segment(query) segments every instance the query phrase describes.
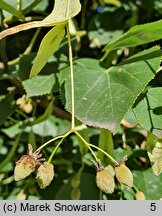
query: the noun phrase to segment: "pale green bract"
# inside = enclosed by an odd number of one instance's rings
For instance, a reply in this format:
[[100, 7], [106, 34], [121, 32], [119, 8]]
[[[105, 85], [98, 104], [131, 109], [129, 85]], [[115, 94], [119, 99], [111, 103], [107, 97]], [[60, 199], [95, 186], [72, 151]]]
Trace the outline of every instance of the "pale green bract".
[[81, 5], [79, 0], [55, 0], [54, 8], [53, 9], [50, 15], [47, 16], [44, 20], [40, 21], [35, 21], [27, 23], [22, 24], [5, 30], [0, 33], [0, 40], [6, 37], [7, 36], [14, 34], [21, 31], [27, 30], [32, 28], [49, 26], [53, 26], [57, 25], [64, 24], [70, 19], [77, 15], [80, 11], [81, 9]]
[[19, 25], [3, 31], [0, 34], [0, 40], [9, 35], [11, 35], [21, 31], [26, 30], [37, 27], [50, 26], [57, 26], [53, 28], [46, 34], [41, 43], [36, 57], [30, 73], [30, 78], [32, 78], [38, 74], [42, 69], [46, 63], [48, 59], [58, 48], [65, 34], [65, 27], [68, 21], [79, 13], [81, 9], [81, 5], [79, 0], [55, 0], [54, 8], [53, 9], [50, 15], [47, 16], [44, 20], [31, 22]]
[[160, 175], [160, 174], [162, 171], [162, 143], [159, 142], [158, 141], [152, 151], [152, 153], [148, 152], [148, 154], [150, 161], [152, 164], [152, 168], [155, 175]]
[[65, 25], [59, 25], [57, 26], [52, 28], [45, 36], [42, 40], [36, 57], [30, 73], [30, 78], [32, 78], [38, 74], [42, 69], [48, 60], [49, 57], [58, 49], [59, 45], [64, 37], [65, 33]]

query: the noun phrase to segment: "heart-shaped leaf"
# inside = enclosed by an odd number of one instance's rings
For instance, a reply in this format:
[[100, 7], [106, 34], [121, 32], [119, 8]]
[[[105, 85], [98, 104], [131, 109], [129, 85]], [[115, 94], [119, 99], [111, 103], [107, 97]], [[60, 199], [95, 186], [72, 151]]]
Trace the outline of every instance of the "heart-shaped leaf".
[[40, 95], [49, 94], [51, 92], [55, 82], [55, 75], [53, 74], [49, 74], [51, 75], [43, 75], [37, 76], [32, 79], [28, 79], [24, 81], [22, 82], [24, 83], [22, 83], [25, 90], [27, 94], [27, 97], [40, 96]]
[[[98, 60], [86, 59], [80, 59], [75, 62], [74, 67], [74, 77], [75, 89], [74, 93], [75, 97], [75, 116], [81, 121], [86, 124], [91, 126], [110, 129], [112, 132], [116, 132], [122, 119], [130, 108], [139, 95], [143, 90], [150, 80], [153, 79], [160, 64], [161, 56], [161, 52], [159, 51], [159, 47], [155, 47], [144, 51], [137, 54], [133, 56], [124, 63], [120, 65], [112, 67], [106, 70], [98, 65]], [[65, 81], [65, 87], [66, 109], [71, 112], [71, 86], [70, 81], [69, 68], [65, 68], [61, 70], [60, 81], [61, 85]]]
[[158, 87], [149, 89], [148, 90], [145, 95], [141, 95], [141, 96], [135, 105], [135, 106], [133, 109], [134, 112], [137, 119], [141, 126], [149, 131], [150, 131], [157, 136], [160, 137], [162, 136], [162, 94], [162, 89], [161, 87]]

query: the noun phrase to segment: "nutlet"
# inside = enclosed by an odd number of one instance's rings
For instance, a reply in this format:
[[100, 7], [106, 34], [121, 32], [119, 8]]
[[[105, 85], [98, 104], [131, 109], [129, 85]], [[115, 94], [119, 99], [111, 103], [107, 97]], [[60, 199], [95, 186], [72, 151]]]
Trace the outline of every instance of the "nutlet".
[[16, 165], [14, 171], [14, 177], [15, 181], [18, 181], [23, 179], [30, 175], [33, 171], [34, 172], [36, 164], [38, 163], [36, 161], [32, 156], [28, 155], [23, 155], [16, 163]]
[[41, 189], [43, 189], [49, 185], [52, 181], [54, 177], [54, 167], [51, 163], [45, 162], [41, 165], [40, 166], [37, 171], [37, 175], [36, 178], [39, 185]]
[[123, 164], [121, 164], [115, 167], [115, 171], [116, 177], [119, 182], [125, 186], [130, 188], [133, 187], [133, 177], [132, 173], [128, 167]]

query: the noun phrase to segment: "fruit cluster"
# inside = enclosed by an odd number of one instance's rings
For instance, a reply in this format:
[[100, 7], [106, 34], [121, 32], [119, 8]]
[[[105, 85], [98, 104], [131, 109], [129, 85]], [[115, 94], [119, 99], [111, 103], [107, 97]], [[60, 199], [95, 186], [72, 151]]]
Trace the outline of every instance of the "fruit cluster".
[[100, 161], [97, 162], [99, 163], [94, 162], [94, 163], [96, 167], [97, 172], [96, 177], [96, 181], [97, 185], [101, 190], [102, 191], [109, 194], [113, 193], [115, 188], [115, 178], [114, 178], [116, 175], [116, 178], [120, 183], [129, 188], [133, 187], [133, 176], [129, 168], [122, 162], [113, 169], [113, 167], [109, 165], [108, 167], [103, 167]]

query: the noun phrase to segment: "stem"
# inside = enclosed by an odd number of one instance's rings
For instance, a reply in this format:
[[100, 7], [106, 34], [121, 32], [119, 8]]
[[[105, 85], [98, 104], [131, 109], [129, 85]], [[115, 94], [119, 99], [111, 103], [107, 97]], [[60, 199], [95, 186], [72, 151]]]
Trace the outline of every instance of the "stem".
[[63, 135], [58, 136], [53, 138], [42, 145], [34, 152], [38, 152], [42, 150], [40, 149], [42, 149], [46, 146], [52, 142], [53, 142], [58, 139], [64, 139], [62, 138], [66, 137], [71, 133], [73, 132], [71, 130], [69, 131]]
[[[100, 148], [107, 152], [110, 156], [114, 158], [114, 147], [112, 135], [111, 131], [107, 129], [101, 129], [100, 132], [98, 146]], [[104, 155], [103, 157], [103, 153], [100, 151], [98, 151], [97, 154], [98, 158], [101, 158], [106, 166], [106, 164], [112, 164], [112, 161], [106, 156]]]
[[21, 138], [22, 133], [20, 133], [16, 139], [11, 149], [3, 161], [1, 161], [0, 165], [0, 169], [1, 171], [4, 167], [5, 170], [6, 165], [11, 161], [15, 154], [15, 152], [18, 146], [20, 138]]
[[118, 166], [119, 164], [117, 161], [106, 152], [100, 148], [92, 144], [88, 143], [88, 145], [92, 147], [97, 149], [107, 156], [114, 164]]
[[73, 62], [72, 48], [70, 36], [69, 25], [69, 20], [68, 23], [66, 27], [67, 29], [68, 42], [69, 50], [69, 56], [70, 66], [70, 70], [71, 86], [71, 102], [72, 108], [71, 107], [72, 111], [71, 109], [72, 114], [72, 118], [71, 129], [74, 130], [75, 130], [75, 112], [74, 97], [74, 77]]
[[73, 132], [84, 142], [91, 152], [95, 158], [98, 163], [99, 160], [96, 156], [93, 151], [90, 147], [96, 148], [97, 149], [107, 156], [114, 164], [118, 166], [119, 164], [117, 161], [106, 152], [100, 148], [96, 146], [85, 141], [83, 137], [76, 131]]
[[81, 21], [81, 29], [85, 29], [86, 19], [85, 18], [86, 12], [86, 8], [88, 1], [89, 0], [84, 0], [82, 8]]
[[51, 163], [52, 159], [54, 156], [57, 150], [63, 141], [67, 136], [64, 136], [57, 145], [50, 156], [48, 160], [48, 163]]
[[20, 11], [22, 10], [22, 1], [21, 0], [17, 0], [17, 10]]
[[139, 192], [139, 190], [135, 184], [133, 184], [133, 188], [134, 188], [136, 192]]
[[73, 132], [83, 141], [83, 142], [91, 152], [94, 157], [97, 163], [99, 160], [100, 159], [98, 159], [93, 151], [90, 146], [88, 142], [76, 131]]
[[16, 109], [16, 112], [22, 116], [26, 119], [30, 118], [24, 113], [20, 110], [18, 109]]
[[64, 137], [64, 135], [60, 135], [60, 136], [55, 137], [52, 139], [48, 141], [39, 147], [36, 151], [38, 151], [38, 152], [42, 150], [40, 149], [42, 149], [46, 146], [52, 142], [53, 142], [58, 139], [60, 139]]

